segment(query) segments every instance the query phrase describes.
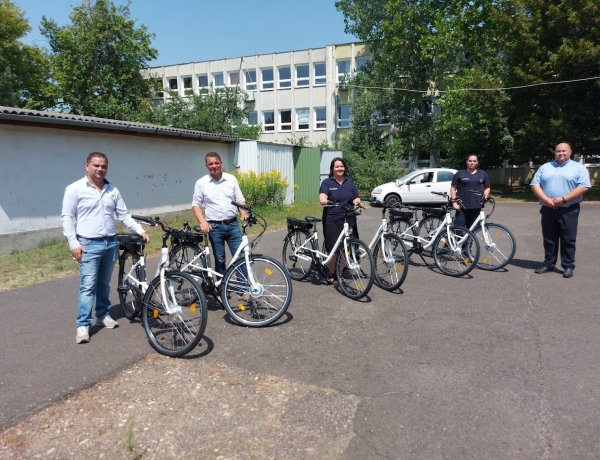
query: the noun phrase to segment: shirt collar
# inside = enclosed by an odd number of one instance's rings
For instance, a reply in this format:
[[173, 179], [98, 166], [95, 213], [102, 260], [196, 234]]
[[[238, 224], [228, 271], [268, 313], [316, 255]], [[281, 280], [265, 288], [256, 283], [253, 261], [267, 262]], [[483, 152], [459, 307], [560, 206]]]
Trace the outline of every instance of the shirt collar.
[[556, 167], [562, 167], [564, 166], [572, 160], [570, 158], [566, 160], [561, 164], [559, 164], [556, 160], [552, 160], [553, 165]]

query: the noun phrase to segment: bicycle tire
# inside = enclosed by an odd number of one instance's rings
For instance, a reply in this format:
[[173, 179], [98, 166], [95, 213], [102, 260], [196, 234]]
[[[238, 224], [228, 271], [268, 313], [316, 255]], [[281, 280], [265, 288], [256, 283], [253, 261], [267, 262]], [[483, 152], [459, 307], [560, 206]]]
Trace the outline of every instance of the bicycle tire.
[[375, 274], [375, 264], [373, 256], [367, 245], [362, 241], [358, 239], [348, 238], [347, 243], [347, 252], [343, 245], [336, 255], [335, 268], [335, 272], [339, 288], [346, 297], [357, 300], [368, 294], [374, 282]]
[[375, 276], [374, 281], [376, 285], [387, 291], [393, 291], [399, 288], [405, 280], [407, 274], [409, 262], [408, 252], [401, 238], [394, 234], [388, 233], [383, 235], [383, 248], [379, 237], [372, 251], [375, 263]]
[[[213, 279], [209, 277], [207, 272], [191, 267], [185, 267], [203, 250], [197, 243], [189, 242], [184, 242], [173, 247], [169, 255], [169, 270], [183, 271], [192, 275], [201, 284], [203, 289], [206, 294], [211, 294], [213, 289]], [[211, 268], [210, 256], [203, 254], [193, 264], [209, 269]]]
[[478, 226], [473, 232], [479, 242], [480, 248], [480, 256], [477, 265], [479, 269], [490, 271], [498, 270], [506, 266], [514, 257], [516, 250], [516, 241], [511, 231], [503, 225], [495, 223], [485, 223], [484, 225], [488, 234], [491, 244], [486, 244], [481, 226]]
[[[303, 245], [310, 237], [310, 233], [304, 230], [295, 230], [288, 233], [284, 241], [282, 256], [283, 265], [292, 279], [298, 281], [304, 280], [310, 273], [313, 267], [313, 253], [309, 252], [300, 254], [310, 258], [310, 261], [298, 257], [296, 253], [297, 249]], [[315, 250], [317, 249], [315, 242], [312, 239], [309, 243], [310, 249]]]
[[195, 348], [203, 336], [207, 320], [207, 301], [202, 289], [194, 278], [188, 273], [177, 271], [167, 271], [164, 275], [164, 281], [167, 292], [165, 294], [169, 302], [175, 301], [175, 311], [169, 314], [166, 307], [163, 303], [162, 289], [160, 275], [152, 280], [144, 296], [142, 315], [142, 322], [151, 347], [159, 353], [171, 357], [177, 357], [185, 355]]
[[[245, 258], [238, 259], [229, 267], [222, 280], [221, 297], [226, 310], [231, 318], [240, 325], [255, 327], [269, 326], [283, 316], [289, 306], [292, 296], [292, 280], [288, 272], [282, 264], [271, 257], [260, 255], [250, 255], [250, 267], [246, 267]], [[256, 284], [251, 285], [247, 271], [250, 268]]]
[[[462, 227], [453, 227], [443, 232], [435, 239], [433, 252], [436, 265], [443, 273], [449, 276], [457, 277], [466, 275], [477, 265], [479, 254], [479, 243], [473, 233], [467, 229]], [[459, 247], [453, 248], [450, 246], [449, 239], [461, 239], [466, 236], [465, 240]], [[452, 233], [449, 236], [448, 232]]]
[[[138, 254], [128, 250], [124, 250], [119, 257], [118, 290], [119, 301], [125, 317], [130, 320], [134, 320], [141, 313], [142, 307], [143, 294], [139, 285], [130, 279], [126, 278], [126, 274], [130, 271], [132, 266], [138, 262], [140, 258]], [[145, 272], [141, 267], [137, 267], [135, 275], [138, 281], [145, 281]]]
[[[428, 215], [421, 220], [417, 228], [417, 235], [422, 238], [430, 239], [433, 234], [438, 227], [444, 222], [444, 218], [436, 215]], [[423, 249], [421, 255], [429, 257], [433, 257], [433, 249]], [[424, 246], [427, 243], [423, 243]]]

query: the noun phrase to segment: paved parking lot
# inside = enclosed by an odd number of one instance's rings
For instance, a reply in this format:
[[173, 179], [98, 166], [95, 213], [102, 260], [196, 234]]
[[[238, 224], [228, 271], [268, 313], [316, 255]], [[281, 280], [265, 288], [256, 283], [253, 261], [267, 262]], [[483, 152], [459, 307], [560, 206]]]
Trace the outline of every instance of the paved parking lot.
[[[499, 203], [493, 219], [510, 227], [517, 239], [517, 253], [511, 265], [498, 272], [475, 271], [463, 278], [446, 277], [415, 259], [400, 293], [388, 293], [375, 287], [363, 301], [349, 301], [331, 286], [295, 282], [293, 303], [285, 320], [274, 328], [245, 329], [227, 322], [223, 310], [211, 310], [205, 337], [195, 354], [186, 360], [147, 359], [140, 365], [155, 370], [159, 364], [169, 371], [154, 377], [157, 384], [138, 389], [159, 398], [171, 376], [186, 370], [200, 380], [210, 374], [239, 382], [231, 386], [212, 381], [208, 410], [218, 408], [208, 421], [195, 420], [193, 429], [180, 420], [181, 430], [199, 434], [208, 458], [309, 458], [565, 458], [597, 458], [600, 451], [600, 352], [597, 267], [600, 217], [600, 204], [585, 203], [581, 212], [575, 276], [567, 281], [558, 273], [539, 275], [532, 273], [542, 259], [541, 234], [536, 203]], [[150, 353], [141, 326], [121, 320], [121, 327], [113, 331], [101, 330], [87, 345], [75, 345], [72, 321], [75, 279], [66, 279], [0, 294], [4, 331], [0, 338], [0, 430], [12, 426], [29, 412], [62, 400], [100, 381], [118, 398], [118, 385], [129, 367]], [[237, 429], [236, 417], [258, 410], [262, 403], [273, 408], [272, 420], [251, 436], [228, 440], [218, 434]], [[364, 240], [377, 227], [381, 211], [370, 208], [358, 223]], [[264, 253], [279, 257], [283, 232], [268, 233], [259, 247]], [[277, 383], [278, 393], [254, 400], [266, 381]], [[103, 439], [104, 432], [94, 432], [90, 443]], [[238, 392], [249, 395], [246, 402], [234, 399]], [[274, 401], [287, 393], [278, 412]], [[183, 388], [172, 407], [187, 396]], [[198, 452], [192, 444], [185, 452]], [[247, 442], [256, 450], [244, 450]], [[148, 423], [161, 424], [160, 417]], [[229, 401], [232, 407], [221, 409]]]

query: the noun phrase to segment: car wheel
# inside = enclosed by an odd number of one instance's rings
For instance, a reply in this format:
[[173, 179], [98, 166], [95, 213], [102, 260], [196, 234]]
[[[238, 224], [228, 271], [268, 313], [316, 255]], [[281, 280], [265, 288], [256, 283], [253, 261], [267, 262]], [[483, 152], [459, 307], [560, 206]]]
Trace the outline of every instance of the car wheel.
[[384, 205], [387, 207], [394, 207], [400, 205], [402, 201], [399, 195], [395, 194], [396, 193], [391, 193], [386, 196], [384, 200]]

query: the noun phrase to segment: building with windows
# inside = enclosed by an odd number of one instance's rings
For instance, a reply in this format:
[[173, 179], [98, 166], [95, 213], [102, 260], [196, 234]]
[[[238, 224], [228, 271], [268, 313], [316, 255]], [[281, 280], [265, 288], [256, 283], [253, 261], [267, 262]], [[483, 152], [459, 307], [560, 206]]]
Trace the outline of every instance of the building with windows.
[[[352, 126], [350, 113], [351, 95], [344, 84], [371, 58], [365, 44], [359, 43], [338, 44], [320, 48], [223, 59], [149, 68], [144, 71], [145, 77], [158, 79], [163, 88], [175, 91], [182, 97], [191, 94], [201, 94], [211, 88], [236, 87], [243, 89], [247, 94], [248, 119], [243, 122], [253, 125], [259, 124], [263, 127], [260, 141], [278, 143], [298, 143], [315, 146], [336, 146], [339, 140]], [[169, 97], [168, 92], [161, 92], [161, 100]]]

